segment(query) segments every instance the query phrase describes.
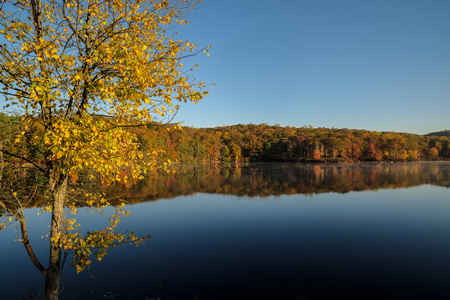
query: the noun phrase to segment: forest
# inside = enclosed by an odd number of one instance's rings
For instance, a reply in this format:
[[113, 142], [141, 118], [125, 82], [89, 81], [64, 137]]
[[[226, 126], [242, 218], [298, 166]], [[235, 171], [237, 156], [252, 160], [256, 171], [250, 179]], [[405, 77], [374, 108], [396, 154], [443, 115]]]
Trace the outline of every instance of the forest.
[[[203, 128], [183, 127], [167, 124], [163, 125], [155, 123], [144, 127], [131, 127], [127, 130], [136, 135], [139, 146], [146, 150], [158, 149], [158, 161], [187, 162], [231, 162], [235, 161], [264, 162], [345, 162], [372, 161], [393, 161], [448, 160], [450, 156], [450, 137], [444, 136], [425, 136], [407, 133], [369, 131], [365, 130], [343, 129], [314, 128], [310, 126], [296, 127], [262, 124], [257, 125], [253, 124]], [[20, 131], [19, 124], [19, 118], [0, 113], [0, 151], [4, 145], [13, 145], [15, 136]], [[16, 158], [0, 153], [3, 162], [21, 162]], [[29, 155], [39, 156], [39, 149], [25, 149]], [[28, 135], [36, 134], [40, 131], [37, 127], [34, 131], [28, 131]]]
[[380, 132], [363, 130], [343, 129], [313, 128], [309, 126], [298, 128], [294, 127], [262, 124], [258, 125], [249, 124], [208, 128], [201, 128], [185, 127], [178, 129], [174, 126], [167, 125], [150, 128], [135, 128], [131, 129], [137, 136], [140, 144], [144, 147], [165, 149], [166, 158], [181, 162], [230, 161], [238, 161], [267, 162], [271, 161], [284, 162], [334, 162], [345, 161], [349, 162], [366, 161], [395, 161], [446, 160], [450, 158], [450, 137], [424, 136], [415, 134], [392, 132]]
[[387, 161], [393, 161], [446, 160], [450, 158], [450, 137], [430, 136], [423, 136], [415, 134], [391, 132], [379, 132], [363, 130], [315, 128], [308, 126], [298, 128], [294, 127], [262, 124], [258, 125], [250, 124], [209, 128], [177, 127], [168, 125], [144, 128], [135, 128], [131, 129], [137, 136], [142, 147], [164, 149], [166, 158], [182, 162], [194, 162], [217, 161], [227, 162], [234, 161], [267, 162], [330, 162]]

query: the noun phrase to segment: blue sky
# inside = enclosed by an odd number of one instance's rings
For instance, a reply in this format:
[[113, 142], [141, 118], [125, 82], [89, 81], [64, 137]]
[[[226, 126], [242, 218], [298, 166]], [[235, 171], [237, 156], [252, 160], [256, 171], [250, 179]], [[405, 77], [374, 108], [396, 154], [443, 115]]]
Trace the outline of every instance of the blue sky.
[[450, 129], [450, 1], [445, 0], [204, 0], [195, 11], [190, 14], [188, 26], [179, 28], [181, 37], [187, 39], [201, 47], [211, 45], [210, 56], [202, 55], [186, 60], [187, 64], [199, 63], [195, 77], [208, 83], [215, 83], [209, 97], [196, 104], [183, 104], [175, 120], [186, 126], [205, 127], [251, 123], [256, 124], [264, 123], [298, 127], [309, 125], [316, 127], [362, 129], [378, 131], [392, 131], [425, 134], [429, 132]]

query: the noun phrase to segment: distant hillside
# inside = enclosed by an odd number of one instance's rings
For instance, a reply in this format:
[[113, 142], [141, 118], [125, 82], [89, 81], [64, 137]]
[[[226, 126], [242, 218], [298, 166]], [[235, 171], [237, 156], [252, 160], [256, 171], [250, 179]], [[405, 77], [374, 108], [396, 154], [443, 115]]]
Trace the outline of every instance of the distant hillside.
[[294, 127], [263, 124], [258, 125], [252, 124], [244, 125], [239, 125], [205, 128], [183, 127], [183, 130], [162, 126], [154, 128], [134, 128], [129, 130], [136, 134], [140, 145], [149, 149], [163, 149], [166, 157], [179, 162], [225, 161], [251, 161], [258, 162], [281, 161], [302, 162], [377, 161], [406, 161], [450, 159], [450, 137], [442, 136], [424, 136], [406, 133], [369, 131], [365, 130], [315, 128], [311, 126], [298, 128]]
[[434, 132], [424, 135], [427, 136], [441, 136], [450, 137], [450, 130], [446, 130], [444, 131]]

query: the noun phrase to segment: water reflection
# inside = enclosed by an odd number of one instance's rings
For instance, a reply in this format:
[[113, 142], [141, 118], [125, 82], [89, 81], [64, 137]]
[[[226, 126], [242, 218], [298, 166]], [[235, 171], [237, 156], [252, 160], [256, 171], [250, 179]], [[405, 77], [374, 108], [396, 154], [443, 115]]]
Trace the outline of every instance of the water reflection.
[[128, 198], [129, 203], [168, 198], [199, 193], [213, 193], [255, 197], [261, 197], [300, 194], [310, 195], [324, 193], [347, 193], [353, 191], [361, 191], [412, 187], [427, 184], [446, 187], [450, 187], [450, 162], [418, 162], [414, 163], [399, 163], [393, 164], [371, 163], [349, 164], [314, 164], [276, 163], [234, 164], [226, 165], [213, 164], [209, 165], [179, 165], [169, 174], [162, 172], [146, 181], [139, 182], [135, 185], [108, 187], [109, 193], [119, 198]]
[[[196, 165], [188, 164], [177, 164], [168, 172], [158, 171], [147, 179], [138, 182], [123, 184], [116, 183], [112, 186], [102, 187], [99, 180], [85, 180], [84, 189], [99, 192], [107, 192], [111, 205], [125, 198], [129, 204], [203, 193], [225, 194], [252, 197], [263, 197], [301, 194], [310, 196], [323, 193], [347, 193], [353, 191], [376, 191], [382, 189], [391, 189], [413, 187], [427, 184], [450, 188], [450, 162], [409, 162], [405, 163], [358, 163], [324, 164], [280, 163], [213, 164]], [[36, 180], [35, 173], [30, 170], [24, 169], [19, 172], [25, 181]], [[44, 206], [43, 197], [35, 197], [35, 202], [27, 204], [31, 206]], [[77, 206], [85, 206], [84, 202], [80, 197], [77, 201]], [[2, 212], [0, 207], [0, 217]]]
[[[153, 237], [142, 248], [128, 247], [113, 249], [101, 263], [94, 262], [90, 273], [78, 273], [67, 264], [64, 274], [64, 291], [60, 299], [331, 299], [339, 298], [366, 299], [446, 299], [450, 292], [450, 227], [448, 190], [435, 186], [450, 187], [450, 162], [422, 163], [396, 164], [347, 164], [337, 165], [275, 164], [181, 166], [173, 173], [160, 173], [150, 180], [127, 186], [117, 184], [107, 189], [110, 197], [128, 198], [129, 203], [143, 203], [128, 206], [132, 216], [124, 221], [122, 230], [131, 229], [141, 236], [151, 233]], [[0, 274], [4, 283], [1, 299], [23, 299], [28, 291], [42, 295], [42, 281], [20, 243], [14, 241], [14, 229], [0, 234], [0, 255], [3, 268]], [[39, 238], [46, 229], [49, 215], [36, 217], [37, 209], [27, 209], [25, 213], [30, 223], [30, 235], [38, 257], [48, 257], [48, 240]], [[78, 218], [86, 229], [102, 227], [101, 219], [81, 208]], [[175, 198], [167, 201], [148, 201], [162, 198]], [[378, 193], [347, 193], [366, 190]], [[93, 180], [88, 186], [98, 188]]]

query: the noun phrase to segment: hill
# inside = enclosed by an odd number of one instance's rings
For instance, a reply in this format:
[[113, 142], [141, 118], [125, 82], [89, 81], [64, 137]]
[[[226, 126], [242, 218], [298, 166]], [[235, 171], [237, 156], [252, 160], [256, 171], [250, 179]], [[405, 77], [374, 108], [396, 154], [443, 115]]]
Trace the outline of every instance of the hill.
[[434, 132], [426, 134], [425, 136], [435, 136], [446, 137], [450, 137], [450, 130], [446, 130], [444, 131]]

